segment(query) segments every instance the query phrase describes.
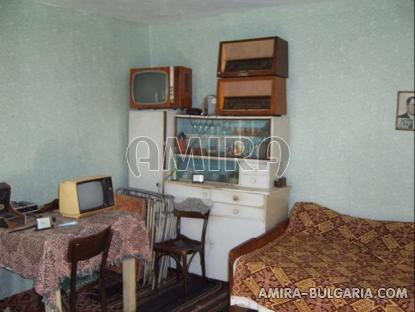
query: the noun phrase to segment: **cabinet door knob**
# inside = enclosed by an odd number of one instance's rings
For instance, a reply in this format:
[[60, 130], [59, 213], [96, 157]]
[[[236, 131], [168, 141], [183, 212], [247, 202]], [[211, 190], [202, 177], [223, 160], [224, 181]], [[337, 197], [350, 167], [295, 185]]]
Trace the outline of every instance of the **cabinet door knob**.
[[233, 209], [233, 213], [234, 215], [238, 215], [239, 213], [239, 209]]
[[239, 201], [239, 197], [236, 195], [233, 196], [233, 201]]

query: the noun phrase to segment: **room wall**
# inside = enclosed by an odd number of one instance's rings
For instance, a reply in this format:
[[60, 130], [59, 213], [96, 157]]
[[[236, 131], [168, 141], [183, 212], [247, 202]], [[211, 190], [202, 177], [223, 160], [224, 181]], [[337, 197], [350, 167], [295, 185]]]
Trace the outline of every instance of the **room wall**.
[[[394, 130], [397, 90], [413, 90], [414, 84], [414, 4], [413, 0], [336, 0], [304, 5], [293, 5], [231, 13], [214, 17], [150, 26], [36, 4], [26, 0], [0, 0], [0, 181], [6, 181], [13, 186], [13, 199], [34, 201], [40, 204], [57, 197], [57, 185], [61, 180], [100, 173], [113, 175], [115, 186], [127, 185], [127, 168], [124, 157], [128, 130], [128, 69], [135, 66], [162, 65], [185, 65], [193, 68], [194, 102], [197, 108], [205, 95], [216, 93], [216, 66], [219, 41], [277, 35], [288, 40], [290, 45], [290, 77], [288, 81], [288, 96], [292, 152], [288, 178], [292, 186], [291, 203], [300, 200], [316, 201], [343, 212], [361, 216], [384, 219], [414, 220], [414, 133]], [[0, 288], [0, 298], [32, 286], [31, 281], [23, 282], [15, 275], [0, 269], [0, 278], [8, 288]]]
[[[0, 182], [7, 181], [12, 187], [12, 199], [17, 200], [27, 200], [42, 204], [57, 197], [58, 183], [64, 180], [84, 175], [108, 174], [112, 176], [115, 187], [127, 185], [127, 168], [124, 157], [128, 139], [129, 67], [149, 65], [148, 26], [115, 19], [82, 14], [71, 10], [45, 6], [22, 0], [0, 0]], [[22, 279], [16, 274], [0, 268], [0, 284], [8, 287], [0, 287], [0, 299], [32, 287], [32, 281]]]
[[290, 143], [292, 151], [288, 179], [292, 186], [291, 203], [301, 200], [318, 202], [345, 213], [379, 219], [414, 220], [414, 132], [395, 131], [396, 98], [398, 90], [414, 90], [414, 0], [337, 0], [304, 5], [291, 5], [226, 14], [214, 17], [150, 26], [150, 39], [151, 61], [153, 65], [183, 65], [193, 67], [194, 102], [197, 107], [204, 96], [216, 93], [216, 70], [219, 41], [276, 35], [289, 40], [290, 76], [288, 83], [288, 105], [291, 135]]
[[12, 197], [16, 200], [28, 200], [42, 204], [57, 197], [58, 183], [64, 180], [84, 175], [108, 174], [112, 175], [115, 186], [127, 186], [127, 168], [124, 156], [128, 138], [129, 67], [149, 65], [148, 26], [116, 19], [84, 14], [67, 9], [61, 9], [38, 4], [24, 0], [0, 0], [0, 156], [0, 181], [7, 181], [12, 187]]

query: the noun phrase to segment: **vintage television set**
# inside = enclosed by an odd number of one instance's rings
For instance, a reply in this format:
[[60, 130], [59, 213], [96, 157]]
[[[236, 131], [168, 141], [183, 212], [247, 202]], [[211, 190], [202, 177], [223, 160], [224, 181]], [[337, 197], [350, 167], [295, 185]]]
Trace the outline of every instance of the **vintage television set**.
[[59, 211], [64, 216], [78, 219], [79, 218], [93, 214], [113, 207], [115, 203], [113, 186], [111, 177], [107, 176], [97, 176], [93, 177], [85, 177], [74, 180], [69, 180], [64, 182], [59, 185]]
[[134, 109], [163, 109], [192, 108], [192, 69], [181, 66], [171, 66], [169, 67], [143, 68], [135, 68], [130, 70], [130, 107]]

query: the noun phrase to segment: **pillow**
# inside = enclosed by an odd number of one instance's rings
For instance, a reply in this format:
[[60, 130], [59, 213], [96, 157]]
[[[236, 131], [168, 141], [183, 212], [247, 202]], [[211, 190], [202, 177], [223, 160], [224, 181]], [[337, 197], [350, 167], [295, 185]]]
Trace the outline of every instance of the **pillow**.
[[143, 198], [140, 198], [132, 196], [116, 194], [115, 197], [116, 200], [115, 209], [122, 211], [128, 212], [137, 215], [140, 220], [144, 220], [146, 217], [147, 200]]
[[181, 202], [177, 203], [175, 203], [175, 209], [181, 211], [199, 212], [203, 214], [205, 214], [210, 211], [211, 207], [203, 202], [201, 199], [195, 198], [190, 197]]

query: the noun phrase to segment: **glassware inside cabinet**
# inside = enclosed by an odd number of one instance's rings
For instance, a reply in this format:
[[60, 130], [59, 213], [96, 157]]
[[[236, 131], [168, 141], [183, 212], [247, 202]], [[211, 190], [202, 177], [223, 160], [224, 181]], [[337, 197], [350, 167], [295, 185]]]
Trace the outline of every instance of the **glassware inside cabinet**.
[[195, 156], [191, 157], [190, 155], [176, 155], [171, 165], [174, 172], [174, 176], [173, 180], [186, 181], [191, 182], [193, 174], [204, 174], [204, 180], [208, 182], [217, 182], [238, 184], [239, 170], [239, 166], [236, 159], [224, 159]]
[[[175, 152], [175, 158], [178, 171], [176, 176], [178, 180], [191, 180], [193, 173], [205, 173], [205, 181], [211, 181], [231, 183], [238, 183], [238, 167], [237, 160], [241, 158], [250, 159], [269, 160], [268, 149], [271, 133], [271, 118], [239, 117], [228, 117], [223, 118], [219, 117], [191, 116], [176, 116], [176, 134], [177, 142]], [[208, 161], [213, 168], [216, 161], [217, 170], [207, 167]], [[229, 167], [235, 167], [235, 169], [229, 169]]]

